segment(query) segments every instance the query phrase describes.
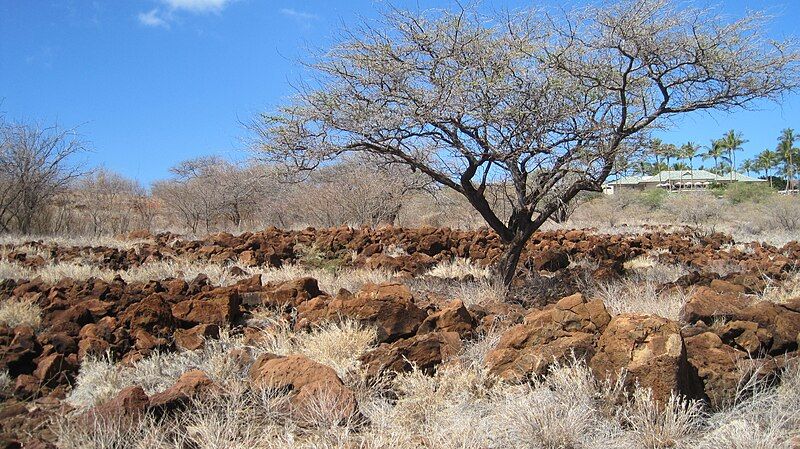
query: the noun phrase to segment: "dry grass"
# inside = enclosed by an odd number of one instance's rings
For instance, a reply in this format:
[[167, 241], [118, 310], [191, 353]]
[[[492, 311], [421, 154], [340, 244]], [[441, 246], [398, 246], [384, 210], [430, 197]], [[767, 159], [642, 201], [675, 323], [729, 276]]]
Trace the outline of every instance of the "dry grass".
[[107, 416], [94, 415], [80, 420], [79, 424], [66, 418], [60, 418], [56, 420], [53, 427], [57, 435], [57, 446], [61, 448], [102, 449], [163, 449], [172, 448], [177, 449], [183, 447], [183, 441], [179, 440], [179, 433], [175, 432], [175, 427], [165, 422], [160, 422], [152, 418], [138, 419], [129, 419], [118, 416]]
[[127, 282], [145, 282], [170, 278], [182, 278], [190, 281], [200, 274], [205, 274], [214, 285], [230, 285], [255, 274], [261, 274], [263, 282], [282, 282], [309, 276], [317, 279], [322, 290], [333, 293], [342, 288], [352, 291], [358, 291], [365, 283], [379, 283], [393, 280], [393, 274], [383, 270], [350, 269], [330, 270], [304, 267], [299, 265], [287, 265], [280, 268], [264, 267], [248, 268], [246, 276], [235, 276], [230, 273], [230, 266], [223, 264], [191, 262], [179, 259], [165, 261], [151, 262], [125, 270], [113, 270], [105, 269], [89, 264], [72, 261], [47, 264], [36, 271], [6, 260], [0, 260], [0, 279], [32, 279], [38, 277], [48, 283], [55, 283], [64, 278], [83, 280], [93, 277], [111, 282], [116, 276], [120, 276]]
[[652, 282], [663, 284], [673, 282], [682, 276], [689, 273], [685, 266], [674, 264], [667, 264], [662, 262], [657, 259], [658, 251], [656, 251], [651, 254], [640, 256], [632, 259], [624, 263], [624, 266], [627, 271], [630, 278], [637, 281]]
[[245, 350], [255, 357], [262, 353], [268, 352], [280, 355], [299, 353], [321, 363], [331, 366], [343, 378], [360, 368], [359, 357], [374, 346], [376, 338], [376, 329], [365, 328], [349, 320], [328, 324], [308, 332], [291, 332], [289, 323], [273, 317], [269, 325], [263, 316], [260, 322], [266, 326], [262, 332], [262, 340], [252, 345], [246, 345], [241, 337], [233, 337], [227, 332], [223, 332], [220, 339], [207, 341], [205, 347], [199, 350], [167, 353], [155, 353], [129, 366], [116, 365], [110, 356], [91, 358], [83, 361], [74, 387], [67, 398], [67, 402], [78, 409], [85, 410], [112, 397], [124, 388], [139, 384], [149, 395], [164, 390], [170, 386], [184, 373], [193, 369], [203, 370], [216, 382], [229, 389], [238, 388], [246, 383], [248, 367], [239, 366], [228, 354], [233, 349]]
[[265, 268], [251, 271], [262, 274], [262, 282], [283, 282], [307, 276], [317, 279], [321, 290], [334, 294], [343, 288], [352, 292], [359, 291], [366, 283], [381, 283], [395, 280], [394, 275], [384, 270], [352, 269], [342, 269], [334, 271], [321, 269], [313, 269], [297, 265], [289, 265], [279, 268]]
[[9, 261], [4, 258], [0, 260], [0, 280], [11, 279], [31, 279], [35, 277], [35, 275], [33, 271], [17, 263]]
[[796, 359], [783, 374], [781, 383], [776, 389], [762, 381], [755, 381], [746, 388], [729, 408], [708, 417], [706, 425], [707, 432], [699, 439], [697, 447], [704, 449], [721, 448], [743, 449], [747, 448], [764, 449], [787, 449], [794, 448], [800, 435], [800, 414], [796, 413], [800, 405], [800, 364]]
[[[183, 371], [195, 367], [208, 371], [223, 389], [220, 394], [196, 403], [190, 410], [167, 421], [144, 420], [135, 422], [107, 421], [91, 422], [62, 420], [57, 427], [61, 447], [102, 448], [127, 447], [176, 448], [353, 448], [549, 448], [718, 448], [725, 447], [788, 448], [793, 437], [798, 437], [800, 418], [795, 412], [800, 405], [800, 371], [795, 365], [786, 372], [783, 385], [774, 390], [758, 383], [726, 410], [711, 416], [702, 413], [700, 404], [674, 396], [665, 404], [656, 404], [648, 390], [638, 389], [629, 395], [622, 387], [622, 378], [614, 382], [598, 382], [583, 361], [554, 365], [545, 378], [526, 385], [510, 385], [491, 378], [483, 366], [482, 356], [497, 340], [494, 335], [466, 344], [460, 359], [442, 367], [431, 377], [417, 371], [399, 375], [390, 382], [357, 384], [360, 410], [370, 423], [365, 426], [336, 419], [336, 399], [321, 397], [301, 415], [288, 412], [286, 398], [276, 392], [246, 389], [245, 374], [248, 367], [234, 367], [223, 363], [230, 348], [241, 347], [241, 341], [228, 337], [199, 351], [150, 357], [129, 368], [114, 367], [105, 360], [82, 366], [76, 389], [70, 397], [73, 404], [97, 399], [78, 395], [105, 389], [110, 380], [118, 388], [137, 382], [150, 392], [165, 388]], [[354, 355], [369, 348], [373, 335], [351, 324], [329, 325], [310, 333], [292, 334], [284, 328], [270, 331], [285, 333], [276, 339], [289, 339], [271, 347], [247, 348], [254, 351], [276, 349], [303, 352], [319, 361], [333, 364], [348, 383], [360, 373], [360, 367], [352, 362]], [[392, 399], [381, 393], [388, 387], [395, 393]]]
[[624, 266], [627, 272], [627, 277], [606, 282], [596, 282], [588, 272], [581, 278], [580, 289], [585, 295], [601, 299], [611, 314], [629, 313], [650, 314], [674, 320], [679, 319], [681, 309], [691, 294], [691, 290], [686, 291], [678, 289], [663, 290], [663, 285], [674, 281], [688, 272], [684, 266], [662, 263], [657, 258], [657, 253], [640, 256], [625, 262]]
[[672, 290], [661, 292], [659, 289], [660, 285], [652, 281], [634, 281], [627, 279], [614, 281], [596, 284], [592, 291], [592, 295], [601, 298], [611, 314], [632, 313], [656, 315], [673, 320], [679, 319], [681, 309], [692, 293], [679, 290]]
[[475, 264], [468, 258], [456, 258], [439, 263], [424, 275], [444, 278], [452, 278], [459, 279], [466, 276], [470, 276], [475, 279], [482, 279], [489, 278], [491, 274], [487, 267], [480, 267]]
[[7, 370], [2, 370], [0, 373], [0, 392], [7, 392], [13, 383], [12, 379]]
[[770, 283], [760, 295], [761, 299], [777, 303], [784, 303], [793, 299], [800, 298], [800, 272], [796, 272], [787, 280], [781, 283]]
[[12, 328], [21, 325], [28, 325], [37, 328], [41, 325], [42, 315], [42, 310], [38, 305], [30, 301], [22, 299], [11, 298], [0, 301], [0, 323]]
[[652, 448], [691, 447], [693, 437], [698, 434], [701, 429], [704, 416], [702, 402], [687, 400], [672, 394], [664, 405], [654, 400], [650, 390], [638, 389], [629, 400], [629, 405], [623, 410], [623, 420], [627, 424], [634, 439], [641, 447]]
[[120, 249], [127, 249], [134, 248], [144, 243], [153, 243], [148, 240], [134, 239], [130, 240], [126, 239], [122, 239], [112, 236], [64, 236], [42, 235], [5, 235], [0, 236], [0, 245], [10, 244], [21, 247], [27, 243], [33, 241], [42, 243], [46, 245], [56, 245], [62, 247], [70, 247], [74, 246], [79, 247], [95, 247], [102, 246]]
[[318, 362], [332, 367], [343, 379], [348, 373], [356, 371], [360, 367], [359, 358], [364, 353], [373, 348], [377, 339], [377, 331], [373, 328], [365, 328], [353, 321], [344, 320], [340, 322], [325, 325], [312, 332], [298, 338], [298, 352]]

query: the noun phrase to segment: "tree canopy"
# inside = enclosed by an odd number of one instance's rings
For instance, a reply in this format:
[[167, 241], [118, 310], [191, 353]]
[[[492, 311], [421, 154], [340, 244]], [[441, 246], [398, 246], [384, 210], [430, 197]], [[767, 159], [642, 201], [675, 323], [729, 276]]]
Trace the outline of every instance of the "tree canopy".
[[[768, 41], [763, 30], [764, 18], [757, 13], [731, 23], [709, 10], [697, 9], [666, 0], [626, 0], [555, 14], [531, 9], [485, 17], [475, 8], [413, 12], [391, 9], [379, 23], [367, 23], [346, 33], [340, 42], [309, 65], [316, 78], [299, 86], [295, 99], [275, 111], [256, 117], [251, 126], [256, 133], [256, 148], [265, 159], [286, 164], [297, 170], [308, 170], [340, 159], [345, 153], [364, 153], [384, 163], [405, 164], [463, 195], [510, 248], [498, 263], [507, 284], [512, 280], [521, 251], [528, 239], [558, 208], [584, 190], [599, 191], [627, 142], [643, 136], [651, 129], [668, 125], [671, 117], [698, 110], [747, 108], [755, 99], [779, 100], [782, 94], [798, 86], [798, 51], [788, 42]], [[511, 213], [505, 220], [499, 216], [485, 196], [487, 184], [501, 179], [510, 184]]]

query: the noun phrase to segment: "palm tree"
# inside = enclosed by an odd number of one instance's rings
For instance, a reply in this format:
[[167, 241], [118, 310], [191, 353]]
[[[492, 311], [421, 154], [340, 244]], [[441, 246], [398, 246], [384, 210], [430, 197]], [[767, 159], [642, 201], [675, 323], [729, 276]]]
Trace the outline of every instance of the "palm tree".
[[[659, 139], [655, 138], [650, 140], [648, 145], [648, 149], [650, 153], [654, 156], [655, 160], [654, 166], [656, 171], [660, 164], [660, 160], [659, 158], [663, 152], [663, 142]], [[658, 171], [658, 172], [660, 176], [660, 171]]]
[[683, 157], [689, 160], [689, 165], [691, 170], [694, 170], [693, 160], [698, 154], [699, 149], [700, 151], [700, 146], [690, 141], [684, 144], [681, 148], [681, 152]]
[[784, 170], [787, 184], [786, 191], [788, 192], [794, 179], [793, 153], [799, 150], [793, 146], [796, 141], [800, 140], [800, 136], [796, 135], [793, 129], [787, 128], [782, 131], [776, 151], [784, 163]]
[[770, 187], [772, 187], [772, 178], [769, 173], [778, 163], [777, 153], [772, 151], [768, 149], [766, 149], [760, 153], [756, 157], [756, 165], [755, 169], [764, 171], [764, 176], [768, 179]]
[[750, 174], [754, 169], [755, 160], [747, 159], [740, 164], [740, 169], [742, 170], [749, 176]]
[[748, 141], [743, 138], [742, 133], [737, 133], [732, 129], [725, 134], [721, 140], [721, 143], [724, 149], [728, 151], [731, 170], [731, 180], [733, 180], [733, 172], [736, 165], [735, 162], [735, 152], [743, 150], [742, 145]]
[[709, 146], [705, 148], [708, 150], [702, 154], [703, 159], [709, 159], [709, 158], [714, 160], [714, 171], [718, 173], [719, 165], [719, 160], [721, 159], [725, 160], [726, 159], [724, 155], [726, 150], [721, 139], [712, 139]]
[[670, 160], [673, 158], [677, 158], [680, 157], [680, 153], [676, 145], [672, 144], [667, 144], [662, 146], [661, 151], [662, 149], [662, 154], [666, 160], [666, 164], [669, 168], [670, 164]]
[[636, 162], [636, 166], [638, 170], [640, 176], [645, 176], [650, 172], [650, 168], [652, 165], [651, 163], [644, 159], [640, 159]]
[[677, 162], [671, 166], [672, 170], [681, 171], [687, 171], [691, 170], [690, 166], [684, 162]]
[[694, 187], [694, 167], [693, 162], [694, 158], [698, 155], [698, 151], [700, 150], [700, 146], [690, 141], [681, 146], [681, 152], [683, 157], [689, 160], [689, 168], [691, 175], [692, 184]]

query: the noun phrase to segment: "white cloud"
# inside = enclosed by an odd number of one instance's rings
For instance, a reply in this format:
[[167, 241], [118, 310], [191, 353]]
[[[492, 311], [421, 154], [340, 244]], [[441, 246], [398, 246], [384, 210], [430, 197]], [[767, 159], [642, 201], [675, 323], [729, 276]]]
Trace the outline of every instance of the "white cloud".
[[235, 0], [160, 0], [164, 8], [155, 8], [147, 12], [140, 12], [137, 17], [140, 23], [146, 26], [153, 27], [160, 27], [169, 28], [170, 22], [174, 21], [176, 17], [175, 13], [183, 11], [189, 13], [195, 14], [210, 13], [219, 13]]
[[138, 14], [138, 19], [140, 23], [146, 26], [153, 27], [164, 27], [168, 29], [169, 25], [165, 19], [161, 17], [161, 14], [158, 8], [154, 8], [148, 12]]
[[216, 12], [222, 11], [233, 0], [162, 0], [162, 2], [172, 10], [183, 10], [195, 13]]
[[281, 14], [285, 16], [293, 19], [299, 24], [306, 28], [310, 27], [310, 22], [317, 20], [319, 17], [318, 15], [302, 11], [300, 11], [290, 8], [282, 8], [280, 11]]
[[283, 15], [294, 18], [298, 19], [307, 20], [312, 20], [319, 19], [317, 15], [301, 11], [296, 10], [291, 8], [284, 8], [280, 10]]

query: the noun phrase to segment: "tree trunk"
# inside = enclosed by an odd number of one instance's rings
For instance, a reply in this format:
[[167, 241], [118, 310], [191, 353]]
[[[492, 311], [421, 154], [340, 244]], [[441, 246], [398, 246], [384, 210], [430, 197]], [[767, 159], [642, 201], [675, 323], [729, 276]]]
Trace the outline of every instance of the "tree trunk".
[[501, 278], [505, 287], [509, 288], [516, 274], [518, 264], [522, 253], [533, 232], [534, 231], [516, 231], [511, 242], [508, 243], [503, 253], [494, 268], [496, 275]]

